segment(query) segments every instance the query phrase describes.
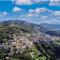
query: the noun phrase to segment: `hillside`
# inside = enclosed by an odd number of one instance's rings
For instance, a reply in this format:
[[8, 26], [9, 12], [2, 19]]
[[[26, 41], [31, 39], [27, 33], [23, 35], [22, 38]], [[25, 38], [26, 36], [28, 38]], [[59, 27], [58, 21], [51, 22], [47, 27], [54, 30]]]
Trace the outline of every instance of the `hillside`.
[[56, 41], [59, 41], [60, 38], [58, 37], [50, 36], [39, 31], [41, 30], [38, 30], [42, 28], [38, 27], [40, 26], [35, 24], [22, 21], [18, 21], [20, 20], [16, 21], [11, 20], [9, 21], [5, 21], [0, 24], [0, 59], [3, 60], [8, 60], [6, 59], [10, 60], [8, 59], [12, 60], [16, 60], [14, 59], [19, 60], [55, 60], [56, 56], [57, 57], [55, 53], [55, 48], [59, 47], [58, 46], [58, 44], [56, 44]]

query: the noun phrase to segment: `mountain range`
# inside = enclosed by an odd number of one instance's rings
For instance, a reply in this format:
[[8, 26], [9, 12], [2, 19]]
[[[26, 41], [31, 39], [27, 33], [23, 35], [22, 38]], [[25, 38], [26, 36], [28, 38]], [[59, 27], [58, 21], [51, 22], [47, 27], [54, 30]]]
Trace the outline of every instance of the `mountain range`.
[[[29, 30], [31, 30], [34, 31], [32, 30], [43, 32], [41, 33], [47, 34], [53, 36], [60, 36], [60, 24], [49, 24], [45, 23], [39, 24], [30, 23], [25, 21], [19, 20], [10, 20], [6, 21], [0, 21], [0, 24], [5, 25], [10, 25], [14, 24], [22, 26], [24, 26], [22, 27]], [[28, 28], [26, 28], [26, 27], [27, 27]]]

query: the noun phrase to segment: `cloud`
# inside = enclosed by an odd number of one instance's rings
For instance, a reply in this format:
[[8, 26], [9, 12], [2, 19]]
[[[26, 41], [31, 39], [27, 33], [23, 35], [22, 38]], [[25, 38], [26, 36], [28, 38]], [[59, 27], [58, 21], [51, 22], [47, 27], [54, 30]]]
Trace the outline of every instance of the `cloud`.
[[54, 2], [55, 3], [60, 1], [60, 0], [51, 0], [49, 1], [53, 3]]
[[39, 15], [37, 14], [27, 13], [29, 14], [25, 14], [29, 17], [39, 17]]
[[27, 14], [27, 16], [32, 17], [34, 15], [32, 14]]
[[26, 5], [31, 4], [32, 4], [32, 0], [15, 0], [15, 2], [14, 0], [15, 4], [19, 5], [28, 4]]
[[1, 12], [0, 10], [0, 20], [5, 20], [5, 18], [8, 18], [6, 17], [10, 14], [6, 11]]
[[22, 9], [18, 7], [14, 7], [12, 11], [15, 12], [20, 12]]
[[5, 11], [1, 14], [4, 16], [8, 15], [9, 14]]
[[[12, 2], [13, 2], [17, 5], [30, 5], [35, 3], [39, 3], [40, 4], [44, 2], [45, 3], [46, 2], [50, 5], [48, 6], [60, 6], [60, 0], [12, 0]], [[48, 3], [48, 2], [49, 2], [50, 3]]]
[[34, 14], [39, 14], [48, 13], [46, 14], [50, 13], [49, 14], [53, 12], [53, 11], [46, 8], [38, 8], [34, 9], [29, 9], [29, 13]]
[[37, 14], [40, 13], [47, 11], [49, 11], [45, 8], [39, 8], [35, 9], [35, 11]]
[[60, 11], [54, 11], [54, 15], [56, 16], [60, 16]]
[[35, 12], [34, 9], [29, 9], [29, 13], [34, 13]]
[[[36, 9], [31, 9], [29, 10], [29, 13], [23, 16], [22, 16], [22, 19], [29, 20], [31, 22], [37, 23], [40, 24], [40, 23], [50, 23], [50, 24], [56, 24], [57, 23], [60, 24], [60, 22], [59, 22], [60, 18], [59, 17], [60, 17], [60, 11], [53, 11], [53, 10], [50, 10], [45, 8], [36, 8]], [[45, 14], [45, 13], [47, 13]], [[44, 14], [43, 14], [44, 13]], [[49, 14], [49, 15], [48, 15]], [[58, 17], [59, 16], [59, 17]]]
[[30, 5], [36, 3], [47, 2], [50, 0], [13, 0], [11, 1], [18, 5]]
[[49, 5], [52, 6], [60, 6], [60, 0], [50, 0], [50, 1]]
[[5, 16], [9, 15], [7, 14], [9, 13], [5, 11], [1, 12], [0, 10], [0, 17]]

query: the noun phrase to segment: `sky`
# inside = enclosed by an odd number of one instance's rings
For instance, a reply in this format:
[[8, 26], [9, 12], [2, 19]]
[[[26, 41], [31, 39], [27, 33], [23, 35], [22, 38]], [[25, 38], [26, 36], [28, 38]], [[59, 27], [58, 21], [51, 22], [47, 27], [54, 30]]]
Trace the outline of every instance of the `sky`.
[[56, 24], [60, 24], [60, 0], [0, 0], [0, 20], [22, 20], [35, 23], [38, 24], [45, 23]]

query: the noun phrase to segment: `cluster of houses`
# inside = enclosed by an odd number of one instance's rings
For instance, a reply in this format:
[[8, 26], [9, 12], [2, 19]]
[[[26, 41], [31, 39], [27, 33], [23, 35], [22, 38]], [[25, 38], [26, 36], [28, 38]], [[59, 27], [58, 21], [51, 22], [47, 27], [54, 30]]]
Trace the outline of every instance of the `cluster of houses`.
[[21, 33], [16, 34], [18, 35], [12, 34], [14, 35], [10, 34], [10, 37], [8, 41], [9, 46], [14, 47], [18, 48], [17, 49], [19, 48], [20, 49], [25, 49], [27, 47], [31, 47], [33, 44], [33, 42], [38, 42], [39, 40], [42, 41], [53, 41], [60, 40], [60, 37], [57, 37], [44, 34], [40, 33], [25, 33], [21, 32]]

